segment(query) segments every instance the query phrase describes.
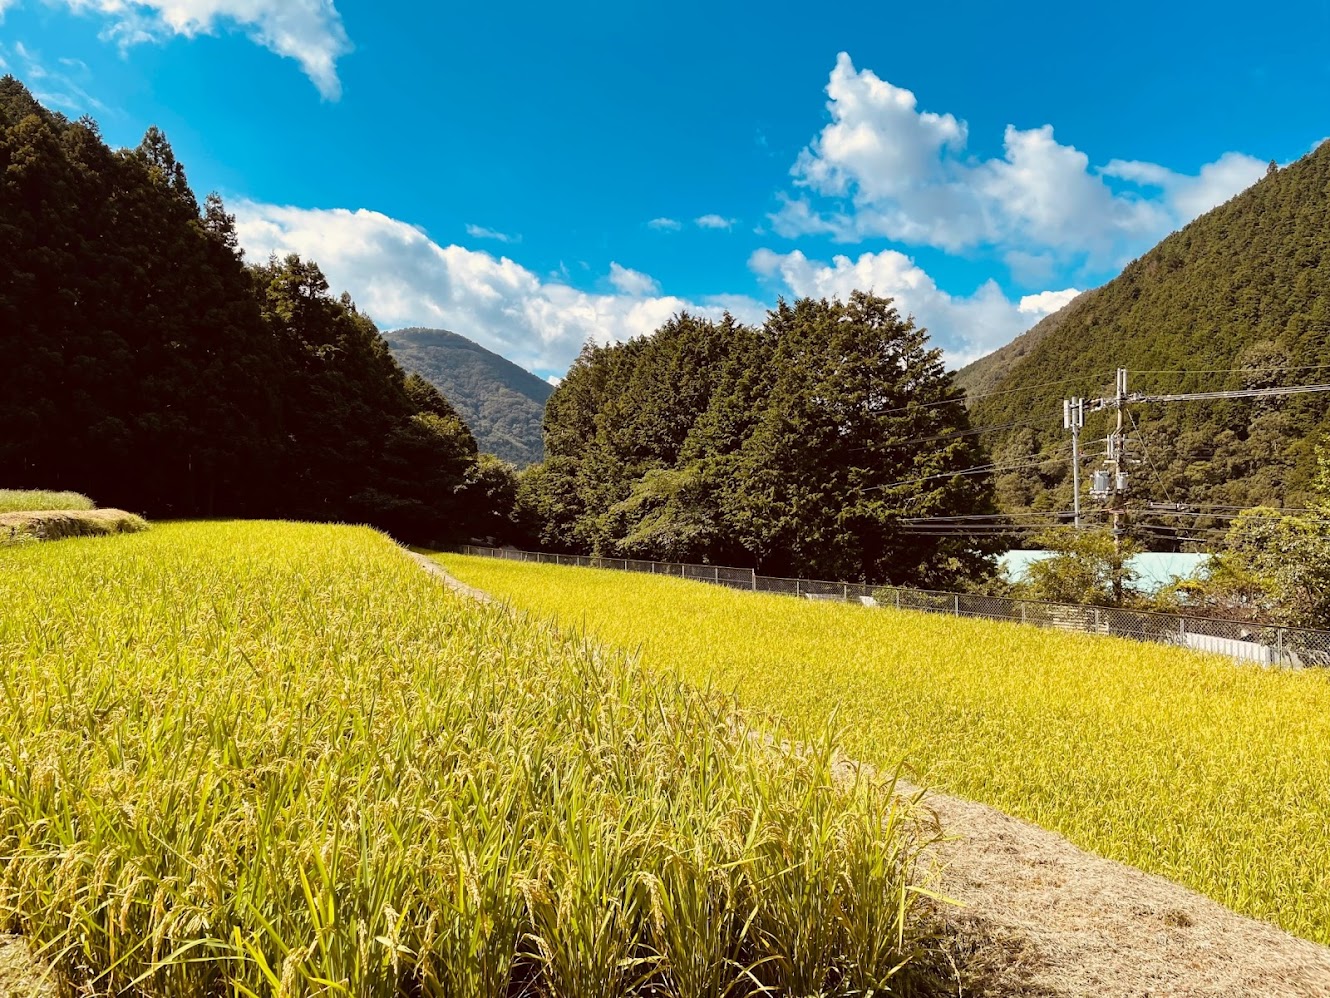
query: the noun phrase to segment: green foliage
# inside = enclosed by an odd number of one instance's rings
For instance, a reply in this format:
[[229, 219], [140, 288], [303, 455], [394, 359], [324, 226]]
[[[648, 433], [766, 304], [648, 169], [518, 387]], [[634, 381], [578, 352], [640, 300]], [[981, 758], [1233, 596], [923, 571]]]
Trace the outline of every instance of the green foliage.
[[462, 515], [469, 536], [494, 541], [529, 539], [530, 524], [519, 517], [519, 475], [516, 468], [492, 454], [480, 454], [477, 460], [469, 465], [461, 490], [463, 509]]
[[1230, 528], [1206, 573], [1201, 578], [1177, 583], [1166, 595], [1188, 611], [1262, 622], [1314, 628], [1330, 628], [1330, 520], [1315, 515], [1292, 515], [1273, 508], [1260, 507], [1244, 511]]
[[1318, 466], [1308, 511], [1296, 513], [1269, 507], [1246, 509], [1231, 525], [1202, 577], [1180, 581], [1160, 594], [1161, 603], [1177, 609], [1256, 622], [1330, 629], [1330, 453], [1324, 445], [1315, 448]]
[[109, 544], [81, 541], [0, 551], [0, 932], [17, 928], [55, 965], [64, 994], [235, 995], [484, 998], [507, 995], [605, 996], [920, 993], [924, 937], [915, 862], [935, 836], [914, 796], [897, 795], [891, 779], [837, 777], [833, 742], [823, 735], [798, 753], [779, 750], [788, 732], [759, 718], [538, 621], [457, 597], [370, 530], [287, 524], [172, 524]]
[[[997, 392], [972, 403], [976, 425], [1029, 424], [992, 436], [995, 454], [1047, 455], [1067, 441], [1061, 428], [1060, 399], [1074, 395], [1097, 397], [1110, 390], [1116, 367], [1128, 367], [1133, 391], [1172, 393], [1330, 382], [1330, 172], [1329, 143], [1171, 235], [1103, 287], [1086, 293], [1009, 345], [960, 372], [958, 382], [974, 395]], [[1330, 394], [1270, 400], [1237, 400], [1134, 407], [1151, 462], [1136, 469], [1137, 494], [1159, 500], [1220, 504], [1238, 508], [1305, 504], [1317, 469], [1313, 444], [1330, 426]], [[998, 501], [1005, 511], [1070, 508], [1070, 473], [1065, 456], [1036, 471], [998, 480]], [[1087, 416], [1085, 439], [1106, 435], [1108, 415]], [[1223, 522], [1199, 519], [1193, 528], [1224, 527]], [[1141, 440], [1133, 432], [1130, 445], [1142, 456]]]
[[317, 265], [294, 256], [246, 268], [239, 252], [234, 221], [215, 194], [200, 207], [165, 136], [153, 127], [136, 150], [109, 150], [90, 119], [72, 123], [41, 108], [21, 84], [9, 76], [0, 81], [0, 424], [0, 479], [17, 485], [38, 482], [95, 494], [105, 503], [162, 517], [234, 514], [365, 520], [418, 540], [446, 540], [459, 535], [457, 493], [476, 452], [470, 433], [446, 401], [411, 396], [401, 370], [374, 326], [345, 296], [334, 297]]
[[553, 389], [549, 383], [460, 335], [441, 329], [405, 328], [383, 334], [397, 359], [406, 370], [417, 373], [439, 388], [452, 402], [475, 433], [480, 450], [491, 453], [520, 468], [539, 462], [544, 456], [541, 428], [544, 407]]
[[1047, 532], [1036, 540], [1037, 546], [1051, 553], [1050, 557], [1032, 561], [1026, 570], [1025, 579], [1013, 586], [1011, 595], [1039, 601], [1108, 606], [1122, 606], [1140, 601], [1141, 595], [1134, 585], [1137, 578], [1126, 562], [1140, 549], [1129, 537], [1116, 543], [1111, 531], [1059, 528]]
[[522, 499], [541, 524], [540, 542], [556, 550], [752, 565], [771, 573], [948, 585], [991, 572], [991, 548], [974, 538], [918, 538], [899, 528], [901, 517], [991, 512], [992, 489], [983, 478], [952, 474], [985, 462], [968, 428], [964, 407], [925, 332], [897, 314], [890, 301], [857, 292], [847, 302], [806, 300], [780, 304], [760, 329], [681, 314], [650, 337], [608, 347], [588, 344], [546, 406], [546, 467], [527, 474]]

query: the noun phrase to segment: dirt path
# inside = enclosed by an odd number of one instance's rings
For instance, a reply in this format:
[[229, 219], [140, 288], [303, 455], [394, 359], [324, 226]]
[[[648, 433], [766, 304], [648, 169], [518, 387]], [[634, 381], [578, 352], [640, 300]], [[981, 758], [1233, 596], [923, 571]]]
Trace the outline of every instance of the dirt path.
[[23, 940], [14, 936], [0, 935], [0, 998], [52, 998], [56, 993], [54, 986], [41, 977], [41, 968], [33, 961]]
[[988, 992], [995, 995], [1114, 996], [1129, 998], [1325, 998], [1330, 995], [1330, 949], [1292, 936], [1271, 925], [1238, 915], [1207, 898], [1163, 878], [1084, 852], [1057, 834], [1015, 819], [988, 806], [932, 793], [927, 798], [948, 835], [957, 837], [940, 848], [941, 890], [966, 906], [943, 917], [955, 931], [962, 960], [976, 976], [988, 978]]
[[[1249, 919], [1171, 881], [1083, 851], [1060, 836], [981, 804], [931, 792], [926, 798], [951, 840], [937, 848], [941, 892], [963, 904], [942, 914], [952, 937], [951, 949], [966, 986], [963, 993], [1003, 998], [1293, 998], [1330, 998], [1330, 948], [1294, 937], [1267, 923]], [[458, 592], [490, 602], [492, 597], [460, 582], [426, 557], [413, 555], [425, 568]], [[855, 764], [845, 762], [847, 776]]]

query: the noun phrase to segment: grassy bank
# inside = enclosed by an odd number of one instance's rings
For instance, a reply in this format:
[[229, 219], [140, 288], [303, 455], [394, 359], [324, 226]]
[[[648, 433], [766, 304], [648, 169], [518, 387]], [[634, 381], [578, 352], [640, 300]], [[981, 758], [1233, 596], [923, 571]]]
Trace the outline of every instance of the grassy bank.
[[886, 768], [907, 759], [939, 786], [1063, 833], [1081, 846], [1178, 881], [1244, 913], [1272, 921], [1307, 938], [1330, 944], [1330, 675], [1271, 671], [1164, 647], [1011, 625], [758, 595], [660, 577], [443, 555], [442, 562], [462, 580], [621, 649], [640, 650], [644, 663], [661, 673], [736, 694], [746, 707], [774, 711], [809, 732], [835, 718], [851, 753]]
[[50, 540], [60, 540], [79, 537], [94, 537], [125, 533], [135, 533], [148, 529], [148, 523], [142, 517], [122, 511], [93, 509], [82, 511], [41, 511], [17, 512], [0, 514], [0, 547]]
[[0, 489], [0, 514], [22, 512], [92, 510], [95, 504], [88, 497], [78, 493], [37, 490], [18, 490]]
[[559, 996], [809, 994], [923, 987], [922, 968], [900, 967], [921, 945], [912, 866], [929, 835], [884, 783], [835, 784], [825, 739], [798, 754], [776, 752], [727, 698], [700, 693], [546, 626], [453, 596], [379, 535], [365, 529], [253, 523], [167, 525], [110, 543], [83, 541], [0, 549], [0, 913], [57, 967], [67, 988], [155, 995]]

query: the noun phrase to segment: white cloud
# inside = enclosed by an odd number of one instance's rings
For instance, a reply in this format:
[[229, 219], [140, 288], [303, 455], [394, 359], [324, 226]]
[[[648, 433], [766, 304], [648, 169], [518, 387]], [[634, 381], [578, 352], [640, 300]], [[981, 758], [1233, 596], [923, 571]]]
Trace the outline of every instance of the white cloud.
[[1046, 291], [1036, 294], [1023, 296], [1020, 300], [1018, 310], [1021, 314], [1041, 318], [1059, 310], [1068, 304], [1082, 293], [1079, 289], [1072, 288], [1059, 291]]
[[348, 289], [360, 307], [385, 329], [410, 325], [442, 326], [464, 335], [534, 371], [563, 372], [588, 338], [603, 343], [652, 332], [681, 309], [717, 317], [727, 308], [744, 321], [760, 321], [766, 312], [761, 303], [739, 296], [693, 301], [654, 293], [625, 275], [651, 280], [619, 266], [633, 293], [599, 294], [582, 291], [558, 280], [544, 280], [512, 260], [456, 245], [440, 246], [419, 228], [370, 210], [306, 209], [241, 201], [233, 204], [240, 241], [253, 260], [295, 252], [320, 264], [334, 289]]
[[1030, 326], [1031, 314], [1046, 306], [1050, 312], [1064, 296], [1077, 294], [1072, 290], [1028, 296], [1019, 304], [1008, 299], [995, 282], [989, 279], [968, 297], [954, 296], [939, 288], [930, 276], [905, 254], [892, 250], [862, 254], [856, 259], [837, 254], [830, 263], [810, 260], [798, 250], [783, 255], [761, 248], [750, 257], [750, 266], [758, 275], [781, 282], [794, 296], [847, 299], [853, 290], [862, 290], [893, 299], [901, 315], [913, 315], [919, 325], [928, 329], [932, 342], [945, 351], [949, 365], [958, 367], [1005, 344]]
[[677, 231], [682, 228], [682, 223], [672, 218], [666, 217], [659, 217], [651, 220], [646, 223], [648, 227], [658, 231]]
[[[827, 85], [831, 120], [800, 155], [791, 172], [804, 195], [788, 197], [772, 219], [781, 235], [825, 234], [850, 242], [878, 236], [955, 251], [985, 245], [1003, 248], [1012, 259], [1036, 260], [1050, 253], [1064, 260], [1083, 258], [1094, 267], [1114, 266], [1139, 253], [1170, 231], [1250, 185], [1262, 175], [1264, 164], [1240, 153], [1227, 153], [1189, 177], [1152, 164], [1115, 161], [1098, 170], [1084, 152], [1056, 140], [1051, 124], [1029, 129], [1006, 126], [1003, 157], [979, 160], [966, 155], [969, 127], [954, 115], [919, 110], [916, 95], [855, 66], [847, 53], [840, 53]], [[1105, 178], [1127, 182], [1133, 189], [1114, 189]]]
[[732, 218], [727, 218], [717, 214], [705, 214], [695, 219], [695, 223], [698, 227], [717, 230], [728, 230], [735, 224], [737, 220]]
[[1121, 179], [1143, 186], [1161, 189], [1179, 217], [1186, 219], [1196, 217], [1223, 203], [1259, 179], [1266, 171], [1268, 164], [1245, 154], [1230, 152], [1223, 155], [1217, 161], [1204, 165], [1196, 177], [1181, 175], [1159, 165], [1145, 162], [1112, 160], [1103, 170], [1104, 175]]
[[126, 46], [177, 35], [188, 37], [215, 33], [221, 25], [229, 23], [243, 28], [250, 39], [277, 54], [297, 61], [325, 99], [338, 100], [342, 91], [336, 68], [337, 60], [353, 49], [333, 0], [62, 0], [74, 12], [99, 14], [110, 21], [104, 35]]
[[563, 382], [563, 378], [558, 376], [551, 375], [544, 378], [551, 386], [557, 387]]
[[622, 266], [615, 262], [611, 262], [609, 280], [612, 285], [621, 293], [634, 296], [643, 296], [656, 294], [660, 291], [658, 283], [648, 275]]
[[88, 81], [91, 75], [86, 65], [79, 60], [60, 58], [57, 63], [65, 69], [50, 70], [40, 54], [28, 48], [21, 41], [14, 44], [11, 52], [0, 42], [0, 69], [9, 69], [9, 61], [4, 57], [7, 51], [18, 63], [17, 72], [27, 83], [35, 99], [44, 105], [78, 116], [92, 112], [109, 112], [107, 106], [89, 93], [82, 84]]
[[503, 232], [472, 224], [466, 224], [466, 233], [473, 238], [487, 239], [505, 243], [521, 243], [521, 236], [512, 236]]

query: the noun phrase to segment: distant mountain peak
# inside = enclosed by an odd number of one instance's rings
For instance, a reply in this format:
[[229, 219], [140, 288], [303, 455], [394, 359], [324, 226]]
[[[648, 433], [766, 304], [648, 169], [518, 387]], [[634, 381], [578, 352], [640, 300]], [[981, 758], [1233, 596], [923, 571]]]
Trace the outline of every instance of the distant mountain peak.
[[417, 373], [434, 384], [461, 413], [483, 452], [490, 452], [520, 467], [543, 461], [542, 423], [545, 404], [554, 388], [548, 382], [467, 338], [444, 328], [408, 327], [383, 334], [402, 368]]

